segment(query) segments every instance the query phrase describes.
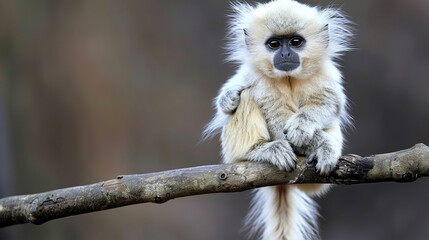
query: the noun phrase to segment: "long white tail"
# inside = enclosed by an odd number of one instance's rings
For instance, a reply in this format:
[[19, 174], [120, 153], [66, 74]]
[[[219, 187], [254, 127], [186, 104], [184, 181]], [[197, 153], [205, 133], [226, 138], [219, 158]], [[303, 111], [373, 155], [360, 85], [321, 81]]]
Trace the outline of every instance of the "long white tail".
[[266, 187], [255, 190], [255, 194], [252, 202], [251, 209], [246, 220], [246, 227], [249, 228], [251, 235], [261, 233], [261, 240], [313, 240], [320, 239], [318, 234], [317, 219], [319, 215], [317, 209], [317, 205], [310, 197], [295, 186], [287, 185], [279, 185], [281, 186]]

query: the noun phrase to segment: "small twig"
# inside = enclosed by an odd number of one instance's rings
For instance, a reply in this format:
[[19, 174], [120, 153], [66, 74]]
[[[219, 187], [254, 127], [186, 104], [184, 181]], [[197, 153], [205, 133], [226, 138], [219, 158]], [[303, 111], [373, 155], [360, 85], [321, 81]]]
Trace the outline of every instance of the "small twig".
[[380, 182], [388, 181], [409, 182], [421, 177], [429, 176], [429, 147], [423, 144], [418, 144], [411, 148], [396, 152], [362, 157], [355, 155], [348, 155], [341, 157], [336, 169], [328, 176], [321, 176], [316, 173], [314, 166], [309, 166], [301, 157], [295, 170], [291, 172], [284, 172], [269, 164], [265, 163], [246, 162], [204, 166], [137, 175], [125, 175], [119, 176], [114, 179], [84, 186], [80, 186], [55, 190], [43, 193], [15, 196], [0, 199], [0, 227], [24, 223], [41, 224], [50, 220], [80, 214], [145, 202], [162, 203], [175, 198], [203, 194], [221, 192], [236, 192], [266, 186], [282, 184], [324, 183], [345, 184]]

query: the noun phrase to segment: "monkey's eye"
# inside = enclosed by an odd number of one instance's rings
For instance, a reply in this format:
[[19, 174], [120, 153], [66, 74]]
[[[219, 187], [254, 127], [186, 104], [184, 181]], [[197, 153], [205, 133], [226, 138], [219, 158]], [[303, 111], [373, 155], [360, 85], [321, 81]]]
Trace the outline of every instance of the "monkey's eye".
[[291, 39], [289, 43], [292, 47], [300, 47], [303, 43], [303, 39], [302, 39], [298, 37], [295, 37]]
[[274, 49], [279, 48], [281, 44], [279, 43], [281, 42], [275, 39], [271, 39], [270, 41], [269, 39], [267, 43], [269, 47]]

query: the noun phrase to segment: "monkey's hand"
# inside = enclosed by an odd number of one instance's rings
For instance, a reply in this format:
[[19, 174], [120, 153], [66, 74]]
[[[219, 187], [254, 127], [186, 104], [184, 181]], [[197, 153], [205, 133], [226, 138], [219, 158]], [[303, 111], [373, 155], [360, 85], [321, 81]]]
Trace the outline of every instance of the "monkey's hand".
[[318, 124], [314, 121], [305, 113], [298, 113], [300, 114], [295, 114], [290, 117], [287, 121], [283, 131], [287, 140], [294, 146], [300, 148], [309, 145], [314, 135], [315, 131], [319, 128]]
[[240, 100], [240, 96], [241, 92], [244, 89], [236, 88], [231, 88], [223, 90], [222, 90], [220, 94], [217, 99], [217, 105], [219, 109], [223, 112], [227, 114], [233, 114], [237, 108], [239, 104]]
[[247, 159], [254, 161], [263, 162], [268, 162], [276, 166], [281, 170], [292, 171], [296, 166], [296, 162], [297, 158], [292, 148], [289, 143], [285, 140], [275, 140], [277, 141], [267, 142], [262, 144], [256, 147], [248, 154]]
[[310, 155], [308, 161], [309, 164], [313, 164], [315, 163], [317, 171], [322, 175], [326, 175], [333, 171], [341, 155], [341, 146], [333, 137], [322, 130], [316, 130], [314, 137], [310, 143], [310, 147], [315, 147], [315, 150]]

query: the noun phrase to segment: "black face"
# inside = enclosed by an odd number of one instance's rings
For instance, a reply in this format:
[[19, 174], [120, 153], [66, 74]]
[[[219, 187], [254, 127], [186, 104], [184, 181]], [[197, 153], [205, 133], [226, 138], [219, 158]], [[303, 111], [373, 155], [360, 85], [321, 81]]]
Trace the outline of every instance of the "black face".
[[296, 35], [288, 35], [284, 36], [274, 36], [268, 39], [265, 44], [268, 49], [275, 52], [274, 58], [273, 59], [274, 67], [279, 70], [284, 71], [290, 71], [295, 69], [300, 66], [300, 60], [299, 56], [297, 52], [303, 48], [305, 44], [305, 39], [300, 36]]

